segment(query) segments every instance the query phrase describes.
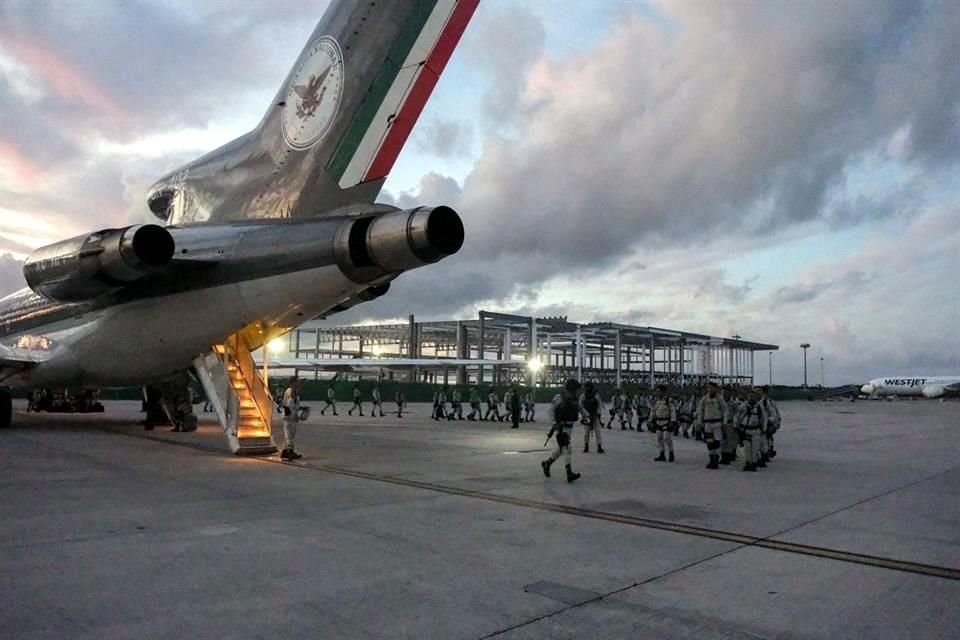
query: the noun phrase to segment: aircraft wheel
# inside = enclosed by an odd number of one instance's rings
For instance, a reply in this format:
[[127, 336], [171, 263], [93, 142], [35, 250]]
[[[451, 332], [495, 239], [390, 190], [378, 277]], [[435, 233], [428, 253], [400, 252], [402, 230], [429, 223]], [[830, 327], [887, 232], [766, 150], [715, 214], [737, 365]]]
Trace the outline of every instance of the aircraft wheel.
[[9, 390], [0, 388], [0, 428], [6, 428], [10, 426], [12, 421], [12, 396]]

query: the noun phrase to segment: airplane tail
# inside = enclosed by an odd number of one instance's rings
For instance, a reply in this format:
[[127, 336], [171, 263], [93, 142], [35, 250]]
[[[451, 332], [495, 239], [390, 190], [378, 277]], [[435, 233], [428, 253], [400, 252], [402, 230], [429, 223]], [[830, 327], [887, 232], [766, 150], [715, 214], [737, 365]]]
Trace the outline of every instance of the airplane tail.
[[172, 173], [153, 186], [148, 197], [151, 211], [174, 225], [251, 219], [307, 217], [347, 205], [374, 201], [480, 0], [392, 0], [385, 2], [346, 0], [330, 5], [256, 130]]

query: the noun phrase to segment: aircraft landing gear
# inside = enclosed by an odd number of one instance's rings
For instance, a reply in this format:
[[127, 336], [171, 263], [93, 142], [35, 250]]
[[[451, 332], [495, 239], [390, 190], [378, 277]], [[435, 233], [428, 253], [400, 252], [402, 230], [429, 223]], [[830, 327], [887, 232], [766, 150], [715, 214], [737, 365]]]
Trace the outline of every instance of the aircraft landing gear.
[[8, 389], [0, 388], [0, 429], [7, 428], [11, 425], [12, 419], [12, 395]]

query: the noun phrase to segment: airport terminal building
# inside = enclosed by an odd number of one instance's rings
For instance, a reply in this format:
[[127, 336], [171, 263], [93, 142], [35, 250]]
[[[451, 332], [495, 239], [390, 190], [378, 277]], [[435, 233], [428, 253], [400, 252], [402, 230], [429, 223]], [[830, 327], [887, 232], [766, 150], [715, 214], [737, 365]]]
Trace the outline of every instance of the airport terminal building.
[[[411, 315], [406, 323], [341, 326], [325, 320], [308, 322], [286, 336], [288, 355], [306, 362], [312, 359], [382, 359], [415, 358], [436, 360], [436, 365], [383, 372], [389, 379], [447, 384], [506, 384], [514, 382], [534, 386], [557, 386], [570, 377], [607, 385], [654, 386], [661, 383], [673, 386], [702, 385], [709, 381], [745, 386], [754, 382], [754, 354], [778, 350], [778, 346], [732, 337], [720, 337], [663, 328], [606, 322], [574, 323], [563, 317], [532, 317], [485, 311], [479, 311], [477, 319], [421, 322]], [[471, 359], [495, 364], [447, 364], [443, 361]]]

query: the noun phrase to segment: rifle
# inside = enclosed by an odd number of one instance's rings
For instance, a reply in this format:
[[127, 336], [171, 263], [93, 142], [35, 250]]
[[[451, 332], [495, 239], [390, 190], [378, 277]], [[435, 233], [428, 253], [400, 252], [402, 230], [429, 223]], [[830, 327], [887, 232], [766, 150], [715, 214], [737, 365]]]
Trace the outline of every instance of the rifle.
[[552, 437], [557, 430], [559, 425], [555, 424], [554, 424], [548, 433], [547, 437], [543, 446], [546, 447]]

